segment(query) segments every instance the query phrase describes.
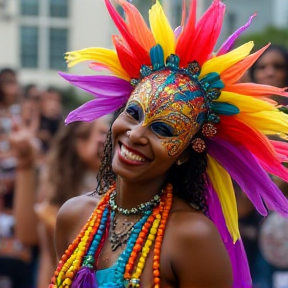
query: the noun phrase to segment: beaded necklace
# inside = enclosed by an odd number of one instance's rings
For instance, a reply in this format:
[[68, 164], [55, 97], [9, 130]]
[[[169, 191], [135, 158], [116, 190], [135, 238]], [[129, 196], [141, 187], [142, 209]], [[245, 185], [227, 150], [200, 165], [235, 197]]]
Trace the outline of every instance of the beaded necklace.
[[[104, 285], [104, 287], [112, 287], [108, 285], [112, 285], [121, 288], [127, 287], [136, 288], [140, 287], [140, 278], [152, 245], [154, 242], [153, 279], [153, 288], [160, 288], [160, 256], [163, 237], [173, 197], [172, 192], [172, 185], [168, 184], [161, 195], [159, 203], [152, 209], [143, 211], [143, 217], [134, 225], [130, 235], [125, 249], [119, 257], [117, 261], [117, 266], [114, 277], [115, 281]], [[95, 287], [95, 262], [103, 246], [107, 232], [109, 228], [110, 219], [114, 217], [114, 212], [108, 203], [115, 188], [115, 183], [102, 199], [79, 234], [63, 255], [51, 280], [50, 288], [91, 288]]]

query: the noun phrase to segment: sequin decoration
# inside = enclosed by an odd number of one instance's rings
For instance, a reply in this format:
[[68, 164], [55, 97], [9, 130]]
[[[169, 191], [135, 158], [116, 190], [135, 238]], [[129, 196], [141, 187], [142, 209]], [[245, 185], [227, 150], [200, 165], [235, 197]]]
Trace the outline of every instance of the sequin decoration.
[[203, 136], [211, 138], [215, 136], [217, 132], [217, 128], [211, 123], [208, 123], [204, 124], [202, 128], [202, 132]]
[[162, 142], [168, 153], [168, 155], [173, 156], [184, 150], [184, 149], [203, 124], [205, 117], [197, 117], [203, 113], [207, 113], [208, 109], [206, 105], [202, 90], [197, 82], [192, 80], [190, 76], [184, 74], [169, 68], [165, 68], [164, 70], [153, 73], [142, 79], [130, 96], [128, 103], [135, 102], [139, 103], [142, 107], [144, 114], [143, 126], [148, 126], [152, 123], [159, 122], [164, 122], [173, 128], [175, 136], [171, 137], [165, 137]]
[[204, 151], [206, 147], [206, 145], [203, 139], [199, 138], [197, 138], [193, 140], [192, 143], [192, 147], [196, 152], [200, 153], [204, 152]]

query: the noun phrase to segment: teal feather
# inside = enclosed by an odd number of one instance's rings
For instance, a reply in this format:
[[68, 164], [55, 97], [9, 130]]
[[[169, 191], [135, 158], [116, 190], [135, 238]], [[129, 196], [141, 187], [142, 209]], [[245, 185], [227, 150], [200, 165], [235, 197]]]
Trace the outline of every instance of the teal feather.
[[154, 70], [158, 70], [164, 67], [165, 66], [164, 59], [164, 53], [163, 49], [160, 44], [158, 44], [154, 46], [150, 49], [150, 57], [153, 69]]
[[206, 75], [206, 76], [202, 78], [200, 82], [202, 83], [206, 83], [205, 82], [209, 84], [209, 88], [214, 88], [223, 89], [225, 87], [223, 82], [221, 81], [220, 76], [217, 72], [213, 72]]
[[239, 108], [229, 103], [219, 102], [213, 102], [211, 107], [213, 112], [217, 114], [222, 115], [230, 116], [238, 114], [240, 112]]

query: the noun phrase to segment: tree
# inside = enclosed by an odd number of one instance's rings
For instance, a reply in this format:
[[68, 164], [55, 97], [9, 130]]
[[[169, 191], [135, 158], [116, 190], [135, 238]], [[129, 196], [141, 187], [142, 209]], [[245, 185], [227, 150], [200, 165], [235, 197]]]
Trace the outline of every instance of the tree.
[[238, 46], [245, 43], [250, 41], [253, 40], [255, 44], [255, 49], [258, 49], [264, 46], [270, 42], [273, 44], [284, 46], [288, 48], [288, 29], [286, 28], [279, 28], [272, 26], [267, 26], [262, 32], [248, 33], [240, 37], [238, 41], [236, 46]]

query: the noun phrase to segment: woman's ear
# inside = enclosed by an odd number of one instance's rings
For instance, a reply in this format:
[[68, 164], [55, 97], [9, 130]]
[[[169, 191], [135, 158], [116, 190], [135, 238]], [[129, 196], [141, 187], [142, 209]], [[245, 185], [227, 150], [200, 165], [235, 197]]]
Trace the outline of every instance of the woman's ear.
[[190, 146], [188, 146], [181, 154], [178, 159], [177, 158], [176, 164], [179, 166], [187, 162], [190, 158], [190, 152], [189, 150]]

